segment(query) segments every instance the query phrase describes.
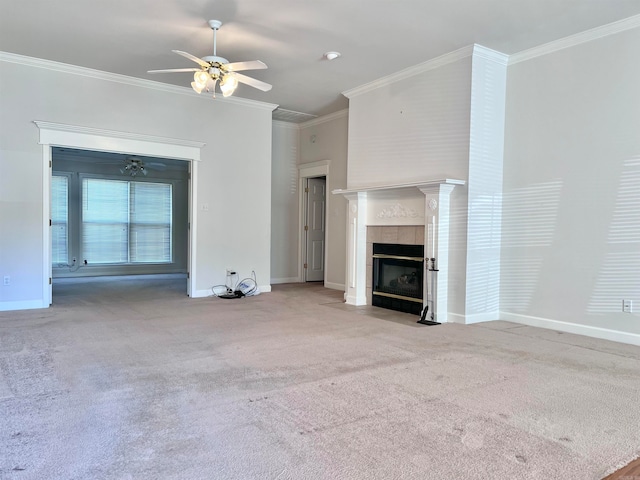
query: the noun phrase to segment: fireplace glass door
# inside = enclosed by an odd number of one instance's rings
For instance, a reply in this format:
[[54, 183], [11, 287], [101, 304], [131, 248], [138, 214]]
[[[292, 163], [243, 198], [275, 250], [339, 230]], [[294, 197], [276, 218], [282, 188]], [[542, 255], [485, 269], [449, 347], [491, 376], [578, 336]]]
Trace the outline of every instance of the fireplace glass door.
[[374, 244], [373, 263], [373, 282], [372, 301], [373, 305], [410, 313], [420, 314], [423, 306], [423, 277], [424, 267], [423, 246], [411, 245]]

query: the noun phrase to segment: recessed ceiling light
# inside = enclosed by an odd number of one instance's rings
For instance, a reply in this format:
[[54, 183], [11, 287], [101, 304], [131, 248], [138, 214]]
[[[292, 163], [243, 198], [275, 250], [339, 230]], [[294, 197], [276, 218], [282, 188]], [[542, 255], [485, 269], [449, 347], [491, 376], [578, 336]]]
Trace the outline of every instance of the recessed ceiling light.
[[342, 55], [338, 52], [332, 51], [324, 53], [324, 57], [328, 60], [333, 60], [341, 56]]

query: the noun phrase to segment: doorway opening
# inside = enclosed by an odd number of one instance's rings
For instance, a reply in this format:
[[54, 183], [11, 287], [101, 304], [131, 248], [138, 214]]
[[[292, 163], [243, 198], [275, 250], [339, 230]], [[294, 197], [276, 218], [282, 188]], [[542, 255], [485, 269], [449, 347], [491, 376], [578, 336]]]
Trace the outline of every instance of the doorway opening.
[[196, 290], [197, 228], [197, 211], [194, 207], [197, 194], [198, 163], [204, 143], [187, 140], [161, 137], [129, 132], [124, 132], [34, 120], [39, 130], [39, 143], [42, 147], [42, 220], [43, 258], [42, 267], [42, 308], [52, 305], [52, 248], [51, 231], [52, 227], [51, 210], [52, 170], [52, 148], [57, 147], [116, 153], [121, 154], [159, 157], [185, 161], [189, 166], [188, 199], [188, 241], [186, 291], [190, 297], [199, 296]]
[[326, 200], [326, 177], [322, 176], [320, 177], [312, 177], [306, 179], [305, 195], [305, 222], [304, 230], [305, 260], [304, 264], [305, 282], [324, 282], [325, 274]]
[[52, 298], [75, 287], [79, 288], [89, 277], [102, 279], [102, 284], [112, 283], [111, 290], [126, 283], [122, 280], [129, 278], [148, 283], [161, 278], [182, 285], [185, 293], [188, 267], [189, 161], [146, 156], [58, 147], [51, 147], [51, 240]]
[[[326, 220], [326, 213], [330, 208], [331, 198], [325, 194], [331, 184], [330, 167], [331, 160], [321, 160], [319, 161], [303, 164], [298, 167], [299, 171], [299, 221], [298, 252], [298, 282], [317, 281], [324, 281], [326, 285], [326, 265], [329, 257], [327, 251], [327, 239], [330, 238], [329, 224]], [[306, 233], [305, 226], [309, 227], [309, 203], [306, 190], [310, 179], [322, 179], [324, 182], [325, 195], [322, 213], [322, 226], [324, 233], [321, 262], [316, 262], [322, 265], [322, 278], [319, 280], [310, 280], [307, 275], [309, 268], [305, 268], [305, 264], [309, 266], [310, 262], [308, 256], [310, 249], [307, 244], [308, 236]], [[316, 261], [319, 259], [319, 252], [316, 248]]]

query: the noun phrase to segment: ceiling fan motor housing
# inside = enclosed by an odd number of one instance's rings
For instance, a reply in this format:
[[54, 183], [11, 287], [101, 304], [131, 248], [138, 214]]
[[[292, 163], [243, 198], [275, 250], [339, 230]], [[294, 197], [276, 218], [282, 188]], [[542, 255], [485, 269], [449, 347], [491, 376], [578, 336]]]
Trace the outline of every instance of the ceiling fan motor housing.
[[202, 60], [209, 63], [215, 63], [224, 64], [229, 63], [227, 59], [219, 56], [208, 56], [202, 57]]

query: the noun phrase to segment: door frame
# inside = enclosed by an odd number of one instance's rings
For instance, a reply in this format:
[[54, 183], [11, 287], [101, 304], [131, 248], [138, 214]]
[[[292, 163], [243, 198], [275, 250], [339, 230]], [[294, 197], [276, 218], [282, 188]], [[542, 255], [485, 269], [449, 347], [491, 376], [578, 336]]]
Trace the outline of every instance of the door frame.
[[190, 173], [188, 199], [188, 223], [187, 296], [196, 297], [196, 244], [197, 210], [196, 206], [197, 190], [197, 166], [200, 159], [200, 152], [206, 143], [126, 132], [115, 131], [40, 121], [33, 121], [39, 129], [39, 143], [42, 147], [43, 235], [43, 307], [47, 308], [52, 302], [51, 229], [50, 225], [52, 158], [52, 147], [62, 147], [137, 155], [162, 157], [188, 161]]
[[329, 187], [329, 174], [330, 160], [323, 160], [304, 164], [298, 166], [299, 174], [298, 184], [299, 198], [298, 261], [298, 281], [302, 283], [306, 281], [306, 276], [304, 270], [304, 266], [306, 254], [306, 245], [304, 228], [307, 212], [305, 188], [308, 178], [319, 177], [324, 176], [326, 180], [327, 194], [325, 197], [325, 222], [324, 265], [324, 276], [323, 281], [326, 283], [328, 257], [328, 248], [329, 228], [328, 215], [330, 202]]
[[326, 176], [317, 176], [305, 178], [305, 200], [304, 225], [309, 228], [304, 229], [303, 237], [304, 247], [304, 261], [307, 265], [307, 268], [303, 268], [304, 282], [316, 282], [320, 280], [309, 280], [308, 274], [312, 266], [310, 261], [310, 247], [311, 217], [313, 210], [309, 201], [311, 192], [310, 187], [311, 180], [321, 180], [324, 185], [323, 213], [322, 238], [323, 251], [322, 254], [322, 281], [324, 282], [325, 278], [326, 254], [326, 240], [327, 212], [327, 180]]

